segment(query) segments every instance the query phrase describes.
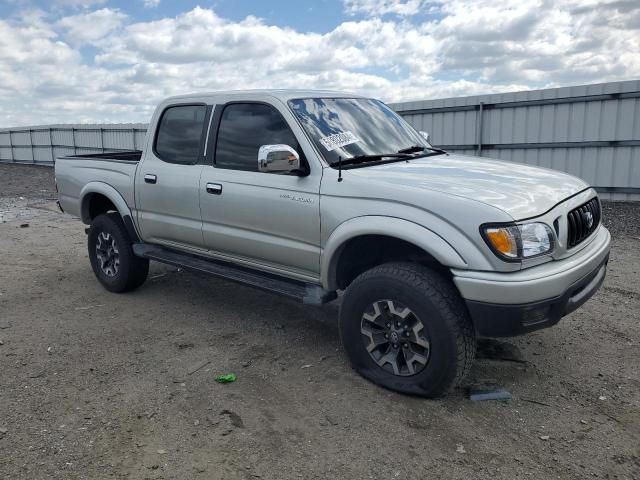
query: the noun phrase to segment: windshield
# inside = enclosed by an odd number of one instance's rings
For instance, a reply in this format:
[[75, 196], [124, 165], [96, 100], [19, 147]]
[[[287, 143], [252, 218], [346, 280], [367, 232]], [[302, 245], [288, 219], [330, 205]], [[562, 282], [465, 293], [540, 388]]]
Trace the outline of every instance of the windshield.
[[289, 100], [289, 105], [329, 165], [337, 165], [339, 157], [344, 161], [354, 157], [383, 155], [397, 152], [414, 146], [430, 147], [426, 140], [393, 111], [378, 100], [361, 98], [310, 98]]

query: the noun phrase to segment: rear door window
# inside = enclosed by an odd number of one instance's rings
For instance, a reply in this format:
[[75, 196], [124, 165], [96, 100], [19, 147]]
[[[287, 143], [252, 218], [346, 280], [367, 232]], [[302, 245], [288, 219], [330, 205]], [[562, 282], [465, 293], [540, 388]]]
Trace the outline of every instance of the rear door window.
[[206, 113], [206, 105], [183, 105], [168, 107], [163, 113], [159, 123], [154, 147], [154, 151], [157, 157], [166, 162], [181, 164], [196, 164], [199, 158]]

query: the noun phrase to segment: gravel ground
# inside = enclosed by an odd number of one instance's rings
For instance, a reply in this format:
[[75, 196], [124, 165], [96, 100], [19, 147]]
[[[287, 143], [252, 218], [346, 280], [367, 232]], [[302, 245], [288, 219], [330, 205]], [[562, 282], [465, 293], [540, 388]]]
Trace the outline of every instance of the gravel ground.
[[[640, 479], [640, 233], [640, 204], [607, 204], [604, 217], [615, 237], [606, 284], [594, 298], [555, 327], [504, 342], [484, 341], [468, 382], [496, 384], [512, 393], [511, 401], [471, 402], [462, 390], [436, 401], [398, 395], [378, 388], [352, 373], [339, 342], [335, 303], [321, 308], [305, 307], [273, 295], [161, 265], [153, 265], [148, 283], [132, 294], [117, 295], [106, 292], [93, 277], [86, 254], [84, 227], [79, 221], [55, 211], [51, 168], [0, 165], [0, 378], [0, 479], [91, 479], [114, 478], [169, 479], [483, 478]], [[236, 372], [238, 381], [224, 385], [214, 382], [215, 375]]]

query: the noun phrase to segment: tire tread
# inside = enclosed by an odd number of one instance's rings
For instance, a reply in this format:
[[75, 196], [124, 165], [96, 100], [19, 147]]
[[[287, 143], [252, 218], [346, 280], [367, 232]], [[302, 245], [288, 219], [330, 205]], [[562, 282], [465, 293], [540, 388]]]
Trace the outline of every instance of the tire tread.
[[469, 373], [475, 358], [476, 346], [475, 330], [463, 301], [455, 287], [446, 277], [434, 270], [420, 264], [400, 262], [393, 262], [379, 265], [359, 275], [349, 286], [345, 292], [345, 296], [360, 284], [372, 279], [383, 276], [399, 280], [422, 292], [438, 309], [441, 315], [454, 335], [458, 353], [456, 364], [456, 371], [447, 384], [442, 385], [440, 394], [432, 395], [437, 396], [443, 395], [460, 385], [465, 376]]
[[104, 287], [110, 291], [117, 293], [122, 293], [132, 291], [138, 288], [145, 282], [148, 275], [149, 267], [149, 260], [135, 256], [133, 252], [131, 240], [121, 216], [116, 212], [109, 212], [109, 213], [98, 215], [92, 222], [91, 229], [99, 229], [103, 226], [111, 230], [115, 236], [121, 252], [121, 262], [128, 262], [123, 267], [127, 272], [125, 279], [112, 284], [104, 282], [97, 271], [94, 262], [92, 249], [95, 248], [91, 241], [92, 237], [90, 232], [88, 243], [89, 255], [92, 261], [92, 266], [98, 279]]

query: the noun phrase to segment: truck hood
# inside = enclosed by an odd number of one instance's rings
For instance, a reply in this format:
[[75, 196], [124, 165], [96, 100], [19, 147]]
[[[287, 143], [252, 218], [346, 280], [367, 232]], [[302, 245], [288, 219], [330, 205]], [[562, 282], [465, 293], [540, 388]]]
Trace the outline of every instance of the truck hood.
[[369, 181], [391, 184], [403, 189], [414, 188], [428, 189], [479, 201], [503, 210], [515, 220], [519, 220], [536, 216], [542, 214], [567, 198], [589, 187], [587, 183], [577, 177], [553, 170], [510, 162], [452, 154], [447, 154], [400, 162], [354, 169], [348, 172]]

